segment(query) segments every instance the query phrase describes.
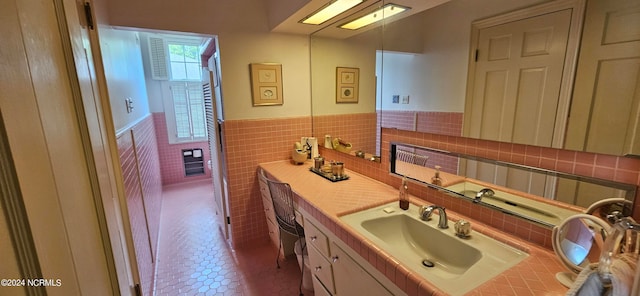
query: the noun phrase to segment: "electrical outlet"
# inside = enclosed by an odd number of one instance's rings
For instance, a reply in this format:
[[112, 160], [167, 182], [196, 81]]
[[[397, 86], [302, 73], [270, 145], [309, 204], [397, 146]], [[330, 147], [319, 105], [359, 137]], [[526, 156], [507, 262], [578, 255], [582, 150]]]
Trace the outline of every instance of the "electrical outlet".
[[399, 95], [393, 95], [392, 99], [392, 103], [397, 104], [399, 103]]
[[409, 104], [409, 95], [405, 95], [407, 96], [403, 96], [402, 99], [402, 104]]

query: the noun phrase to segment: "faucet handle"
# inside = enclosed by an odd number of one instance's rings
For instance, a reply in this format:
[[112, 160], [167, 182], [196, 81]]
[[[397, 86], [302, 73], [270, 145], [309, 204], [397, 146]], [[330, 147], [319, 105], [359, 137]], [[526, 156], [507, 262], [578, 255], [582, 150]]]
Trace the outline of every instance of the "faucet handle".
[[454, 227], [456, 235], [457, 236], [461, 238], [466, 238], [470, 236], [471, 230], [471, 223], [465, 220], [461, 219], [455, 223]]
[[424, 205], [420, 207], [419, 211], [419, 215], [421, 219], [425, 221], [429, 220], [430, 217], [433, 209], [433, 206], [430, 206]]

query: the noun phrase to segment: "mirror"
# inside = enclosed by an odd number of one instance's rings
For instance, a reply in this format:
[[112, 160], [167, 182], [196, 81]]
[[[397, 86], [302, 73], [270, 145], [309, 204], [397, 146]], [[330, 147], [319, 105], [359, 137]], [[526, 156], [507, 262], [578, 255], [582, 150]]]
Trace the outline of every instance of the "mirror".
[[[339, 20], [314, 33], [310, 37], [310, 50], [311, 66], [313, 133], [316, 138], [335, 143], [338, 138], [344, 145], [336, 147], [338, 151], [354, 154], [361, 152], [368, 154], [366, 159], [371, 159], [373, 155], [380, 155], [379, 144], [377, 140], [379, 132], [378, 117], [376, 103], [377, 84], [376, 63], [376, 51], [382, 47], [382, 28], [378, 27], [361, 32], [360, 30], [353, 31], [335, 28], [346, 21]], [[371, 11], [382, 6], [382, 1], [374, 2], [364, 10], [356, 14], [362, 14], [366, 11]], [[353, 83], [350, 79], [349, 73], [356, 73], [360, 77]], [[336, 33], [336, 30], [346, 31]], [[343, 148], [351, 146], [348, 150]], [[347, 31], [348, 35], [342, 35]]]
[[629, 201], [629, 206], [622, 209], [624, 217], [631, 214], [631, 205], [636, 193], [636, 186], [617, 182], [568, 174], [456, 153], [401, 143], [391, 143], [391, 173], [403, 176], [439, 189], [453, 196], [459, 197], [527, 220], [549, 228], [559, 224], [568, 217], [585, 211], [589, 206], [606, 198], [617, 198]]
[[571, 272], [560, 272], [556, 274], [556, 278], [567, 287], [571, 287], [576, 277], [584, 268], [588, 268], [589, 264], [598, 262], [604, 246], [604, 242], [611, 226], [603, 220], [587, 214], [580, 214], [570, 217], [553, 229], [552, 236], [552, 243], [554, 251], [560, 260]]
[[[559, 68], [559, 78], [552, 79], [568, 84], [556, 84], [556, 92], [565, 98], [564, 104], [532, 105], [536, 89], [530, 89], [542, 71], [523, 71], [520, 81], [527, 81], [513, 88], [513, 95], [527, 100], [523, 103], [519, 101], [510, 105], [501, 101], [492, 103], [475, 99], [472, 104], [467, 99], [471, 95], [475, 98], [481, 93], [502, 91], [498, 72], [477, 72], [490, 78], [483, 84], [471, 74], [479, 70], [482, 58], [488, 59], [486, 51], [479, 50], [480, 61], [470, 66], [473, 26], [473, 22], [495, 16], [504, 17], [505, 13], [538, 4], [551, 5], [566, 1], [504, 0], [478, 1], [472, 0], [453, 0], [407, 18], [385, 25], [384, 31], [381, 104], [382, 110], [382, 126], [416, 131], [485, 139], [616, 155], [640, 154], [640, 120], [637, 115], [640, 110], [640, 98], [637, 94], [640, 73], [638, 69], [640, 42], [637, 37], [640, 18], [640, 4], [633, 0], [616, 1], [598, 0], [586, 0], [586, 12], [582, 39], [574, 38], [577, 27], [565, 27], [569, 39], [563, 42], [568, 45], [567, 53], [574, 53], [580, 48], [576, 63], [567, 63], [563, 58], [543, 69]], [[523, 127], [524, 132], [519, 135], [515, 123], [538, 121], [549, 125], [544, 137], [537, 127]], [[565, 18], [575, 25], [575, 15], [580, 18], [581, 3], [573, 1], [578, 5]], [[538, 108], [547, 108], [552, 115], [531, 119], [542, 110]], [[607, 60], [594, 52], [618, 55]], [[488, 117], [500, 120], [489, 123], [481, 119]], [[473, 85], [477, 86], [467, 93], [467, 85]], [[502, 106], [507, 110], [502, 113], [496, 113]], [[497, 60], [500, 52], [491, 52]], [[497, 38], [493, 45], [506, 40]], [[395, 96], [400, 96], [400, 103], [396, 103]], [[506, 96], [494, 95], [506, 101]], [[604, 36], [615, 40], [603, 41]], [[408, 104], [401, 104], [406, 96]], [[485, 21], [484, 27], [493, 26]], [[525, 51], [514, 49], [510, 53]], [[607, 82], [608, 88], [600, 87]]]
[[[311, 35], [312, 105], [314, 136], [322, 140], [326, 134], [354, 143], [354, 150], [379, 151], [379, 126], [432, 133], [470, 137], [616, 155], [638, 155], [640, 151], [640, 96], [636, 95], [640, 73], [637, 66], [640, 59], [640, 42], [637, 37], [640, 18], [640, 4], [633, 0], [608, 1], [604, 0], [547, 1], [543, 0], [455, 0], [428, 1], [400, 0], [394, 2], [411, 8], [411, 14], [399, 20], [350, 33], [347, 37], [335, 35], [342, 20], [335, 21]], [[561, 78], [553, 79], [561, 82], [558, 90], [565, 101], [547, 106], [555, 116], [542, 117], [548, 131], [543, 137], [539, 132], [532, 133], [533, 127], [525, 127], [524, 136], [513, 135], [511, 131], [494, 128], [470, 130], [483, 125], [469, 124], [487, 116], [496, 109], [481, 110], [467, 100], [467, 85], [472, 85], [468, 76], [475, 68], [470, 68], [472, 23], [536, 5], [572, 6], [571, 24], [581, 23], [582, 11], [586, 9], [584, 28], [568, 27], [568, 56], [579, 48], [585, 49], [561, 66]], [[335, 102], [336, 66], [350, 66], [361, 69], [359, 104]], [[521, 117], [513, 114], [533, 115], [531, 107], [523, 107], [521, 112], [509, 110], [503, 115], [512, 116], [511, 122]], [[595, 52], [605, 52], [618, 55], [602, 60], [597, 59]], [[380, 6], [383, 1], [367, 3], [368, 7]], [[615, 86], [595, 89], [595, 85], [601, 86], [606, 84]], [[427, 3], [429, 7], [415, 7], [421, 3]], [[535, 73], [529, 71], [532, 81], [536, 79]], [[576, 32], [583, 32], [582, 38], [575, 37]], [[600, 48], [602, 36], [608, 37]], [[530, 96], [536, 92], [526, 91]], [[529, 118], [520, 121], [533, 121]]]

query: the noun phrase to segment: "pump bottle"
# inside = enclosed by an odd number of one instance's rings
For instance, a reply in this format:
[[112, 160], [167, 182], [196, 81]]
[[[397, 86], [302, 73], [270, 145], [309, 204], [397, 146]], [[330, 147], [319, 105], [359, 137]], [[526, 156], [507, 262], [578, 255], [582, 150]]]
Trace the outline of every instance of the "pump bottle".
[[409, 206], [409, 198], [408, 187], [406, 177], [403, 177], [401, 187], [400, 185], [399, 192], [399, 207], [404, 210], [408, 210]]

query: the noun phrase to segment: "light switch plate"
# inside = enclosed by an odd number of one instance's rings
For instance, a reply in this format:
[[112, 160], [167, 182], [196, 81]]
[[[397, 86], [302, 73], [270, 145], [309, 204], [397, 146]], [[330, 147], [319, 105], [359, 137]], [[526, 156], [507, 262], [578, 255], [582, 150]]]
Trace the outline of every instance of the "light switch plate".
[[129, 97], [125, 99], [125, 104], [127, 113], [131, 113], [133, 110], [134, 109], [133, 104], [133, 100]]
[[405, 95], [407, 96], [403, 96], [402, 99], [402, 104], [409, 104], [409, 95]]

